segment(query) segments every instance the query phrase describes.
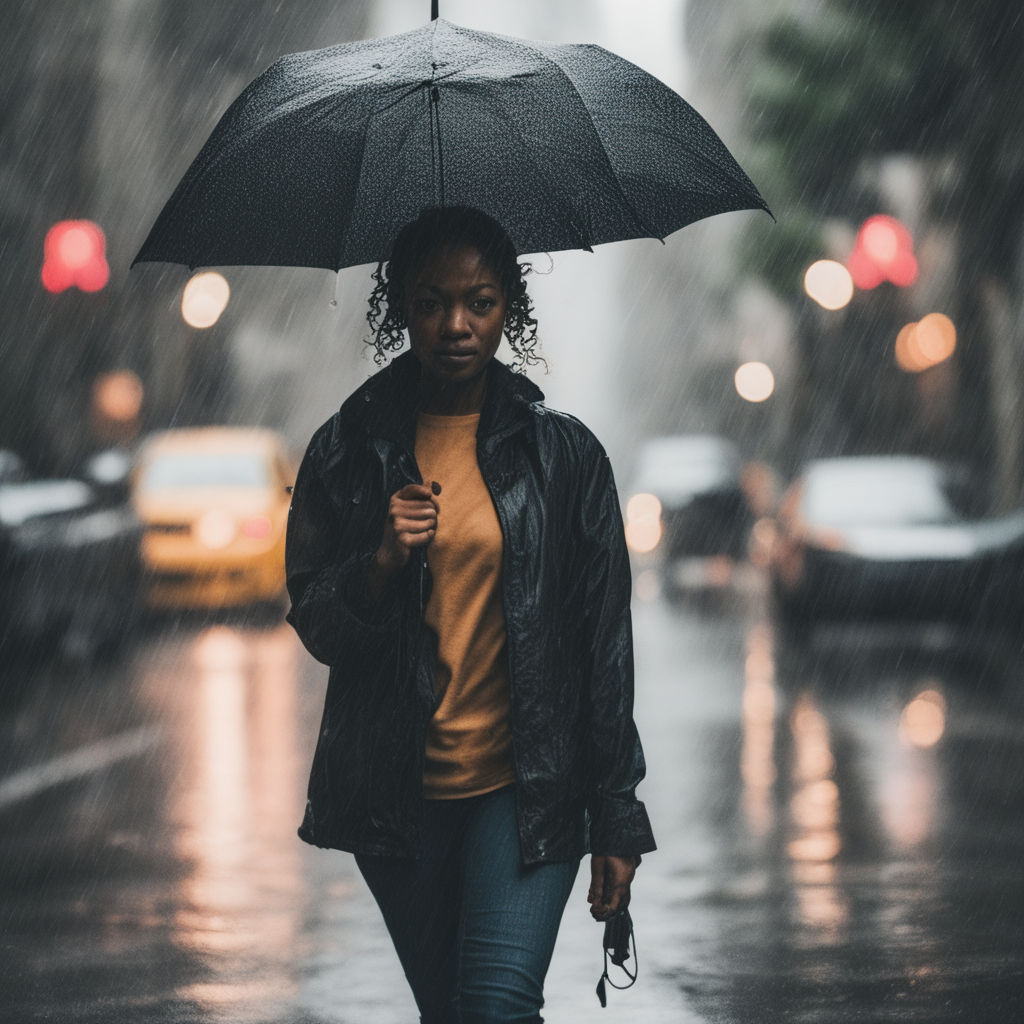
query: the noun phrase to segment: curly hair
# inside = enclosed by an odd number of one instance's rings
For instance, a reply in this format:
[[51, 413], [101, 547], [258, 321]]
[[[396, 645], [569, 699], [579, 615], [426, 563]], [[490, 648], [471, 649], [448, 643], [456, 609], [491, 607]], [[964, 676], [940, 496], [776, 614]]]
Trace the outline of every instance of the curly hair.
[[366, 319], [373, 335], [365, 341], [374, 348], [374, 361], [378, 366], [386, 362], [388, 353], [395, 353], [403, 347], [406, 316], [405, 286], [411, 274], [416, 274], [439, 248], [468, 245], [480, 252], [488, 268], [496, 275], [506, 298], [506, 315], [503, 331], [514, 353], [513, 367], [518, 371], [545, 361], [537, 351], [537, 322], [524, 280], [532, 270], [530, 264], [519, 264], [513, 242], [498, 222], [483, 212], [469, 207], [426, 207], [419, 217], [402, 228], [395, 241], [389, 261], [380, 263], [372, 275], [375, 285], [369, 297]]

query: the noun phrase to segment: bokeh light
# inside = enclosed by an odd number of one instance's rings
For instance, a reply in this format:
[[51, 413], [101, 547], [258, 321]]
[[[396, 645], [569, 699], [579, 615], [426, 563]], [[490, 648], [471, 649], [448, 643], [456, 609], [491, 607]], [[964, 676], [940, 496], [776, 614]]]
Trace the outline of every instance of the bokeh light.
[[897, 336], [894, 353], [898, 367], [907, 372], [919, 373], [948, 359], [953, 355], [956, 345], [956, 328], [949, 316], [939, 313], [930, 313], [919, 321], [905, 325]]
[[629, 548], [637, 554], [646, 554], [654, 550], [660, 541], [662, 532], [661, 519], [662, 506], [660, 501], [655, 495], [647, 493], [639, 493], [632, 496], [627, 503], [626, 510], [625, 537]]
[[942, 737], [945, 731], [947, 711], [946, 701], [940, 691], [929, 688], [917, 694], [904, 709], [901, 716], [899, 730], [901, 739], [908, 745], [923, 749], [936, 745]]
[[626, 515], [629, 521], [638, 521], [642, 519], [659, 519], [662, 509], [661, 501], [654, 495], [649, 493], [637, 493], [631, 497], [627, 503]]
[[273, 528], [273, 524], [270, 518], [264, 515], [260, 515], [249, 518], [242, 523], [241, 530], [241, 534], [246, 537], [252, 539], [263, 539], [271, 535]]
[[136, 419], [140, 413], [144, 395], [143, 383], [136, 374], [130, 371], [116, 371], [98, 376], [93, 384], [93, 403], [97, 414], [107, 420], [119, 423], [128, 423]]
[[734, 378], [735, 388], [740, 397], [749, 402], [756, 403], [765, 401], [773, 394], [775, 387], [774, 375], [771, 369], [763, 362], [754, 361], [745, 363], [736, 370]]
[[854, 291], [854, 284], [849, 270], [839, 262], [832, 260], [819, 260], [812, 264], [804, 274], [804, 288], [809, 297], [827, 310], [838, 310], [846, 306], [852, 298]]
[[924, 357], [933, 365], [950, 358], [955, 350], [956, 342], [956, 329], [951, 319], [942, 313], [931, 313], [922, 318], [917, 325], [916, 334], [917, 346]]
[[218, 272], [205, 272], [196, 275], [189, 280], [183, 292], [181, 307], [183, 319], [191, 326], [198, 329], [208, 329], [216, 323], [226, 308], [230, 297], [230, 288], [226, 279]]
[[204, 546], [212, 550], [218, 550], [228, 547], [236, 538], [238, 531], [235, 518], [228, 511], [220, 509], [210, 509], [199, 517], [194, 526], [194, 533], [198, 541]]
[[102, 229], [90, 220], [65, 220], [53, 225], [44, 239], [44, 261], [41, 273], [42, 284], [50, 293], [58, 293], [75, 286], [83, 292], [96, 292], [101, 290], [109, 281], [109, 266], [106, 259], [106, 240]]
[[861, 290], [868, 290], [878, 287], [885, 278], [883, 273], [864, 251], [860, 249], [854, 249], [846, 263], [855, 287]]
[[863, 225], [860, 236], [860, 242], [866, 254], [878, 265], [884, 267], [892, 263], [900, 253], [901, 249], [912, 247], [909, 233], [903, 225], [891, 218], [879, 215], [869, 218]]
[[895, 218], [884, 215], [875, 215], [867, 219], [859, 230], [854, 248], [846, 264], [855, 286], [863, 290], [873, 289], [886, 280], [899, 287], [909, 287], [917, 280], [918, 264], [913, 249], [913, 238], [908, 228]]
[[913, 322], [905, 325], [898, 333], [895, 344], [894, 352], [897, 365], [906, 372], [918, 373], [927, 368], [927, 364], [923, 358], [916, 344], [916, 337], [917, 323]]

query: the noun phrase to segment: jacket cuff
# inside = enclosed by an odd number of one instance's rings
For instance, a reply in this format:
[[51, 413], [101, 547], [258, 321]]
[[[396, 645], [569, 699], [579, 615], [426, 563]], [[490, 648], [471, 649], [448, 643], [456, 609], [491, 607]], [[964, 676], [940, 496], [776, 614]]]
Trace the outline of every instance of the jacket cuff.
[[635, 856], [639, 860], [641, 854], [657, 849], [647, 812], [643, 803], [635, 798], [625, 799], [605, 796], [592, 807], [590, 827], [590, 846], [592, 854], [610, 856]]

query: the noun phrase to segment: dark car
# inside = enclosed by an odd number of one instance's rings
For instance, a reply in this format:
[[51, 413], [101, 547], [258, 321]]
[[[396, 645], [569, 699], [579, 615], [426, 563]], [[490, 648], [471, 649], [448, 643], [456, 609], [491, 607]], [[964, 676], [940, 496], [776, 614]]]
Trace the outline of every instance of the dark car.
[[752, 517], [743, 485], [743, 464], [736, 446], [726, 439], [711, 435], [677, 435], [650, 439], [639, 449], [631, 496], [626, 507], [626, 533], [630, 549], [639, 554], [654, 553], [667, 562], [685, 558], [705, 558], [724, 555], [737, 560], [745, 554]]
[[1020, 620], [1024, 587], [1024, 511], [1001, 517], [977, 517], [967, 512], [962, 478], [950, 468], [929, 459], [909, 456], [826, 458], [810, 462], [784, 495], [773, 525], [767, 560], [777, 610], [784, 624], [803, 625], [823, 620], [874, 619], [987, 623], [1005, 619]]
[[128, 500], [126, 478], [128, 459], [110, 452], [91, 461], [82, 479], [30, 479], [17, 455], [0, 451], [0, 649], [5, 653], [46, 650], [80, 658], [117, 645], [126, 635], [139, 607], [141, 525]]

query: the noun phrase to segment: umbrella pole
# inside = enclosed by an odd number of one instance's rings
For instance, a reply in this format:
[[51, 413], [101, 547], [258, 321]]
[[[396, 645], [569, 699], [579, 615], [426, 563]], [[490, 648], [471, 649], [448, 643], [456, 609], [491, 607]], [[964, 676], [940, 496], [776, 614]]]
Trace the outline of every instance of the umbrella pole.
[[432, 141], [432, 155], [434, 162], [434, 173], [437, 190], [437, 205], [442, 206], [446, 205], [445, 198], [443, 153], [439, 105], [440, 95], [438, 87], [431, 85], [429, 98], [430, 108], [430, 121]]
[[439, 16], [438, 7], [438, 0], [431, 0], [431, 20], [437, 20]]

